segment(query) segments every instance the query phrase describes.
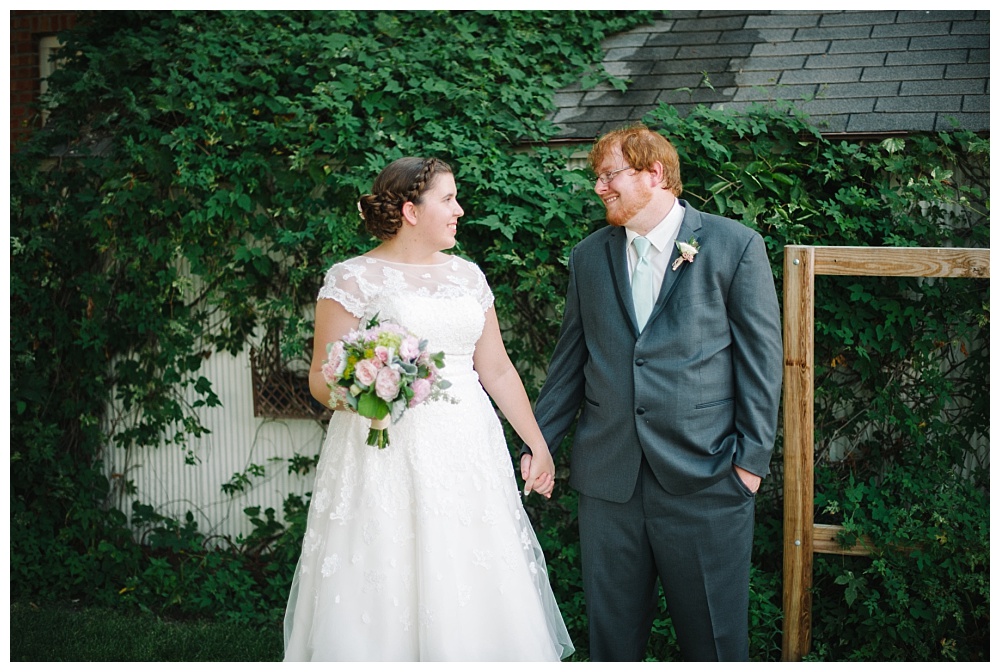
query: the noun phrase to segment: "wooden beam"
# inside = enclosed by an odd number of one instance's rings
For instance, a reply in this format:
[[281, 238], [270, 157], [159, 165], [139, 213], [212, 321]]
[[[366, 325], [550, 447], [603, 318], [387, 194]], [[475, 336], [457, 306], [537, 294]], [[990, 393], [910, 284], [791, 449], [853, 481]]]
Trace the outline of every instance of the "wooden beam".
[[813, 549], [814, 553], [860, 556], [869, 556], [872, 545], [870, 538], [863, 537], [850, 548], [844, 548], [837, 540], [838, 535], [844, 528], [838, 525], [816, 524], [813, 528]]
[[961, 248], [891, 248], [869, 247], [815, 247], [815, 275], [875, 276], [985, 278], [990, 277], [990, 266], [989, 249]]

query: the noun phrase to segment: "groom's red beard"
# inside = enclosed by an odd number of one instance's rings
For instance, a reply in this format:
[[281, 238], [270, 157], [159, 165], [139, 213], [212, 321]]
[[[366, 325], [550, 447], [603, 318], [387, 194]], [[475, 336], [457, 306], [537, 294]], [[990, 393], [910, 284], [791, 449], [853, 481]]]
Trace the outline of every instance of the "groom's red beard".
[[614, 226], [624, 226], [640, 212], [652, 200], [652, 193], [641, 193], [631, 195], [627, 203], [619, 192], [618, 195], [618, 200], [611, 204], [605, 204], [606, 208], [606, 219], [608, 223]]

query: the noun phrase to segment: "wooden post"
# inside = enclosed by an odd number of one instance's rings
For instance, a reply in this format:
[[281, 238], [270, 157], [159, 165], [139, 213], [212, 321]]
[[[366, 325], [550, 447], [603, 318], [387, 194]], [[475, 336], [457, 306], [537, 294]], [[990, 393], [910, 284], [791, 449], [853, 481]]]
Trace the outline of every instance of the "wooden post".
[[813, 370], [814, 348], [813, 330], [814, 314], [814, 252], [812, 247], [790, 246], [785, 248], [784, 271], [784, 303], [785, 309], [784, 332], [784, 515], [783, 602], [784, 614], [782, 660], [797, 661], [810, 651], [811, 638], [812, 539], [813, 517], [813, 411], [814, 391]]

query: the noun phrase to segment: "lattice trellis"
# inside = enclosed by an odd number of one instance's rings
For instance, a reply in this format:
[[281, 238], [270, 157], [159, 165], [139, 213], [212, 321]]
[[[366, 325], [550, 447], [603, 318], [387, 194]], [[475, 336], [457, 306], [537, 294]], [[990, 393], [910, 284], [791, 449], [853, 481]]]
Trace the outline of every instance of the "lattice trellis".
[[253, 346], [250, 350], [250, 357], [253, 391], [254, 415], [260, 417], [291, 419], [306, 419], [327, 420], [333, 412], [313, 398], [309, 390], [309, 383], [307, 375], [290, 369], [281, 354], [280, 347], [280, 334], [274, 333], [268, 335], [260, 346]]

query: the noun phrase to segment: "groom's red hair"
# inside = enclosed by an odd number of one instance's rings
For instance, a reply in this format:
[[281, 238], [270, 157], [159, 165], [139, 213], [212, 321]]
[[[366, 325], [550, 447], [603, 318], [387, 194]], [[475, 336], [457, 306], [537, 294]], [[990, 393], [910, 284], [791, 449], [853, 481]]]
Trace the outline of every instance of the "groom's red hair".
[[663, 165], [664, 173], [662, 188], [670, 190], [676, 198], [683, 192], [678, 154], [675, 148], [669, 140], [642, 124], [634, 124], [629, 126], [609, 132], [597, 140], [590, 152], [588, 158], [592, 169], [596, 173], [600, 164], [615, 147], [620, 147], [625, 164], [636, 170], [648, 170], [657, 160]]

